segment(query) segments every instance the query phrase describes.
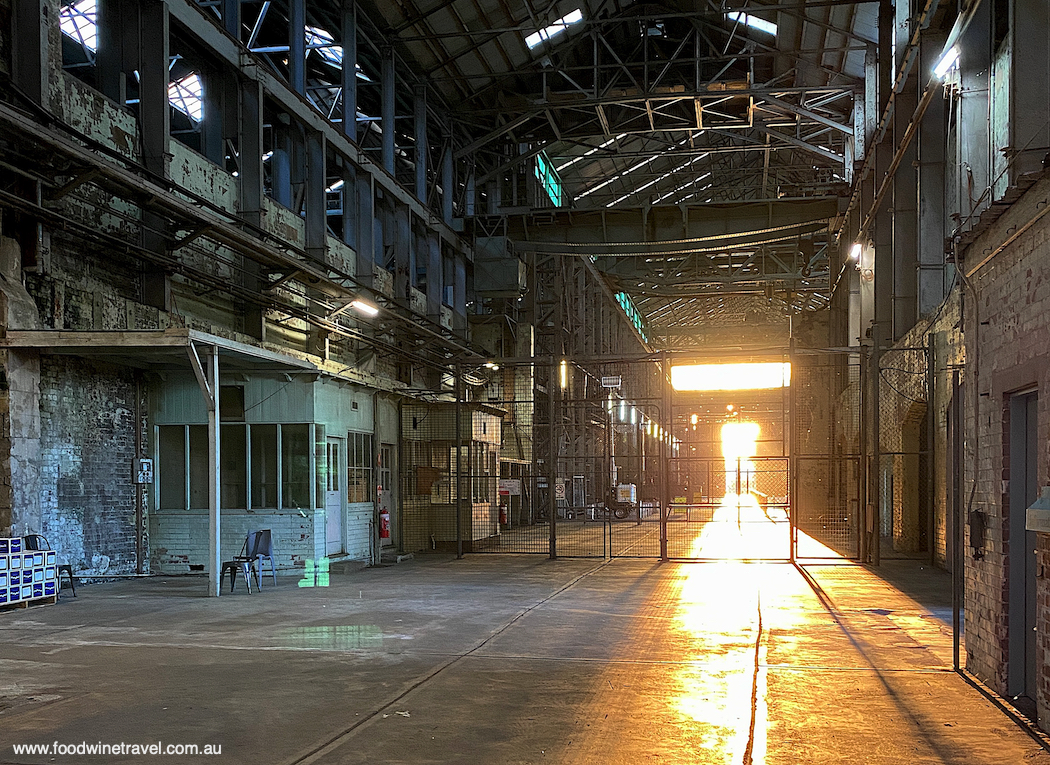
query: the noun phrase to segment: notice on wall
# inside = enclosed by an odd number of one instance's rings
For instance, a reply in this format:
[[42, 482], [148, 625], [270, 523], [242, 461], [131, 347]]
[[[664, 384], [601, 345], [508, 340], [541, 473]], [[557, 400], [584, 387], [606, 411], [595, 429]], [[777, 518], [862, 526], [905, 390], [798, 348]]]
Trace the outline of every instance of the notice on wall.
[[134, 482], [137, 484], [152, 484], [154, 480], [153, 460], [149, 458], [144, 459], [136, 459], [134, 462]]
[[515, 478], [500, 478], [498, 488], [500, 496], [521, 496], [521, 479]]

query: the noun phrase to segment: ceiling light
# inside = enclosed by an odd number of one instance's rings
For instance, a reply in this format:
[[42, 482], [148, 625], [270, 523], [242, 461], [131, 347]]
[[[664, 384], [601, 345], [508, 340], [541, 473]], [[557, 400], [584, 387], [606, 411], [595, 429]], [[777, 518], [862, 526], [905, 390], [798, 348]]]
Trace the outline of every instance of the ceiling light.
[[360, 299], [351, 300], [350, 306], [362, 314], [372, 317], [376, 316], [380, 310], [375, 306]]
[[863, 248], [860, 243], [855, 243], [851, 249], [850, 256], [854, 261], [859, 261], [862, 253]]
[[939, 79], [943, 79], [947, 73], [957, 66], [960, 58], [961, 52], [958, 46], [954, 46], [943, 54], [933, 69], [933, 75]]

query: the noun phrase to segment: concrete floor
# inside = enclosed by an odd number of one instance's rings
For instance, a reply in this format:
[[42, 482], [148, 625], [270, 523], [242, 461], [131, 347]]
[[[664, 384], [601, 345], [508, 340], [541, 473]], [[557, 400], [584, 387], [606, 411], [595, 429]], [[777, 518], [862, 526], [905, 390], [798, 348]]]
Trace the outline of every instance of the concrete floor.
[[[798, 570], [786, 563], [661, 564], [642, 560], [548, 560], [542, 557], [478, 555], [461, 560], [432, 555], [393, 566], [332, 575], [327, 587], [301, 587], [289, 576], [259, 593], [207, 598], [201, 578], [162, 578], [89, 586], [55, 605], [0, 613], [0, 763], [207, 761], [239, 763], [792, 763], [1050, 763], [1050, 755], [951, 670], [951, 631], [945, 610], [948, 576], [913, 561], [893, 562], [885, 571], [897, 586], [858, 565], [809, 566], [823, 601]], [[221, 744], [221, 757], [148, 757], [15, 755], [14, 743]], [[905, 593], [913, 588], [927, 606]]]

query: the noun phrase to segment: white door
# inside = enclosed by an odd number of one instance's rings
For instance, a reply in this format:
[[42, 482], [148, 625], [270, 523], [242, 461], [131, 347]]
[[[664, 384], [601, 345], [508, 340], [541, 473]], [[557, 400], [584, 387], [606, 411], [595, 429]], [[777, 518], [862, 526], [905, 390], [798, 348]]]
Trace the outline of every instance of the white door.
[[327, 463], [325, 504], [326, 516], [326, 554], [331, 555], [343, 552], [343, 517], [342, 464], [342, 451], [340, 445], [340, 439], [329, 438], [327, 444]]

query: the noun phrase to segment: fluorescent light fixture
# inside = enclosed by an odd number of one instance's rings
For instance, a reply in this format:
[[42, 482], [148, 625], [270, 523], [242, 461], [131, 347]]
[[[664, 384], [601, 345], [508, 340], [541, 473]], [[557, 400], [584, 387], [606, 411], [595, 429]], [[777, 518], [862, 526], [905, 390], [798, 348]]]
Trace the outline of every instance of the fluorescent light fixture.
[[851, 249], [850, 256], [852, 260], [859, 262], [863, 249], [862, 245], [859, 243], [855, 243]]
[[627, 416], [627, 402], [621, 398], [619, 412], [619, 417], [621, 422], [626, 422]]
[[717, 391], [773, 389], [787, 387], [790, 383], [790, 362], [760, 362], [752, 363], [682, 365], [672, 367], [671, 374], [672, 387], [679, 391]]
[[365, 301], [358, 299], [351, 301], [350, 306], [362, 314], [372, 317], [376, 316], [380, 310], [377, 307]]
[[565, 390], [568, 386], [568, 372], [567, 361], [562, 360], [560, 366], [560, 387]]
[[933, 69], [933, 75], [939, 79], [943, 79], [948, 72], [957, 67], [960, 58], [961, 52], [958, 46], [954, 46], [944, 53]]
[[752, 15], [737, 11], [726, 13], [726, 16], [729, 20], [738, 22], [757, 30], [771, 35], [775, 37], [778, 31], [778, 26], [774, 23]]
[[526, 37], [525, 42], [529, 49], [534, 49], [543, 42], [549, 40], [567, 29], [570, 25], [578, 23], [582, 21], [583, 17], [581, 9], [576, 9], [550, 25]]

